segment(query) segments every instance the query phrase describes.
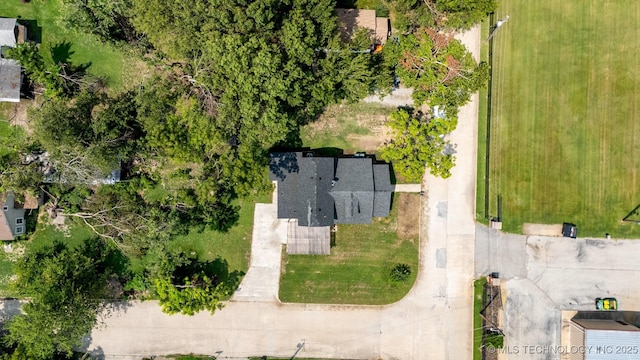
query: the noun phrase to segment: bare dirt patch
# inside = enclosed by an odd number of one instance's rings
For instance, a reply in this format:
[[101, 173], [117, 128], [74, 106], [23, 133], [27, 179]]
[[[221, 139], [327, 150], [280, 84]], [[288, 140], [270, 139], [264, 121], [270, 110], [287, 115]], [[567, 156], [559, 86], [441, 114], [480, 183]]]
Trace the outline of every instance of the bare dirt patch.
[[418, 194], [397, 193], [393, 195], [398, 197], [398, 221], [397, 234], [400, 239], [413, 239], [418, 237], [420, 222], [420, 198]]
[[345, 105], [328, 106], [323, 114], [315, 121], [311, 122], [307, 125], [310, 130], [310, 134], [314, 134], [319, 131], [328, 130], [334, 130], [338, 128], [338, 124], [337, 117], [341, 112], [341, 108]]
[[351, 134], [347, 136], [347, 139], [357, 145], [357, 148], [369, 152], [374, 152], [386, 142], [391, 139], [392, 135], [391, 129], [386, 126], [388, 120], [388, 116], [384, 115], [360, 114], [356, 116], [356, 121], [359, 127], [368, 129], [371, 133], [370, 135], [365, 135]]
[[34, 106], [34, 100], [22, 99], [19, 103], [6, 103], [2, 105], [0, 117], [8, 120], [9, 124], [15, 126], [19, 126], [23, 128], [27, 134], [31, 134], [31, 129], [28, 121], [27, 112], [28, 108]]
[[526, 235], [549, 236], [562, 236], [562, 224], [543, 224], [527, 223], [523, 223], [523, 234]]

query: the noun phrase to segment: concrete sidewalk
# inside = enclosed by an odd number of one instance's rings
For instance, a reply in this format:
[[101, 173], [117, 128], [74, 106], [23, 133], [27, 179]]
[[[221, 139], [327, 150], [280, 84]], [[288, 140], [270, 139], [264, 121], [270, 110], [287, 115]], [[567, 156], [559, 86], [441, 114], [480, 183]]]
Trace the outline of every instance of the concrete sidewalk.
[[250, 266], [239, 287], [232, 297], [232, 301], [263, 301], [278, 302], [279, 281], [281, 265], [282, 244], [286, 243], [287, 231], [287, 219], [277, 219], [277, 204], [256, 204], [254, 212], [254, 224], [252, 238]]
[[394, 187], [394, 192], [399, 192], [416, 193], [420, 193], [422, 190], [422, 185], [420, 184], [395, 184]]

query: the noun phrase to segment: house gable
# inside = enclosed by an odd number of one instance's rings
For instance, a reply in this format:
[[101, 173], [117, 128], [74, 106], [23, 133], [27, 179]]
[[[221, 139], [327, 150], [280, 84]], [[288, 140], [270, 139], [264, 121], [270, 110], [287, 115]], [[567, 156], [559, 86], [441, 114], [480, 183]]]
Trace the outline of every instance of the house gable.
[[391, 207], [392, 193], [395, 187], [391, 184], [390, 177], [390, 167], [387, 163], [373, 164], [374, 190], [375, 188], [374, 197], [373, 217], [388, 217]]
[[15, 195], [11, 192], [7, 192], [0, 197], [3, 206], [0, 215], [0, 240], [14, 240], [16, 236], [22, 235], [25, 231], [25, 212], [24, 208], [16, 208]]
[[335, 159], [325, 157], [315, 157], [312, 152], [288, 152], [286, 153], [270, 153], [271, 180], [278, 180], [278, 218], [297, 218], [300, 226], [329, 226], [333, 224], [334, 214], [334, 206], [328, 193], [334, 173]]

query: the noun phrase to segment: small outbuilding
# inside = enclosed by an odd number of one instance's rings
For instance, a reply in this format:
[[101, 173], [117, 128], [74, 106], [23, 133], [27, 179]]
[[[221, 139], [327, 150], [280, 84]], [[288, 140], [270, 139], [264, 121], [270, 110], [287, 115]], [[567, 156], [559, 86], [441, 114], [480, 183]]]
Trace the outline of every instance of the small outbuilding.
[[339, 28], [343, 41], [348, 42], [358, 28], [363, 28], [368, 29], [371, 36], [374, 41], [373, 46], [384, 45], [390, 35], [390, 29], [389, 18], [383, 17], [376, 17], [376, 10], [360, 9], [348, 9], [336, 8], [339, 24]]
[[[14, 102], [16, 103], [20, 101], [21, 89], [23, 78], [20, 64], [16, 60], [3, 58], [0, 59], [0, 102]], [[0, 18], [0, 57], [4, 55], [6, 48], [14, 48], [18, 44], [26, 41], [26, 27], [17, 23], [16, 18]]]

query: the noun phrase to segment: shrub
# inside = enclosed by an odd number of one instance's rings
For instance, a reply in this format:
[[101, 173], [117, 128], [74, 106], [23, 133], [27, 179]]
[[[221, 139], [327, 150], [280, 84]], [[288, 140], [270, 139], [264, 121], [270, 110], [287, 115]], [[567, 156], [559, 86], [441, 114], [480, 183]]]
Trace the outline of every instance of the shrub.
[[497, 349], [502, 349], [504, 346], [504, 339], [503, 335], [493, 333], [485, 336], [485, 345], [492, 348]]
[[394, 266], [389, 274], [391, 281], [396, 282], [402, 282], [406, 281], [411, 274], [411, 269], [409, 265], [400, 263]]

